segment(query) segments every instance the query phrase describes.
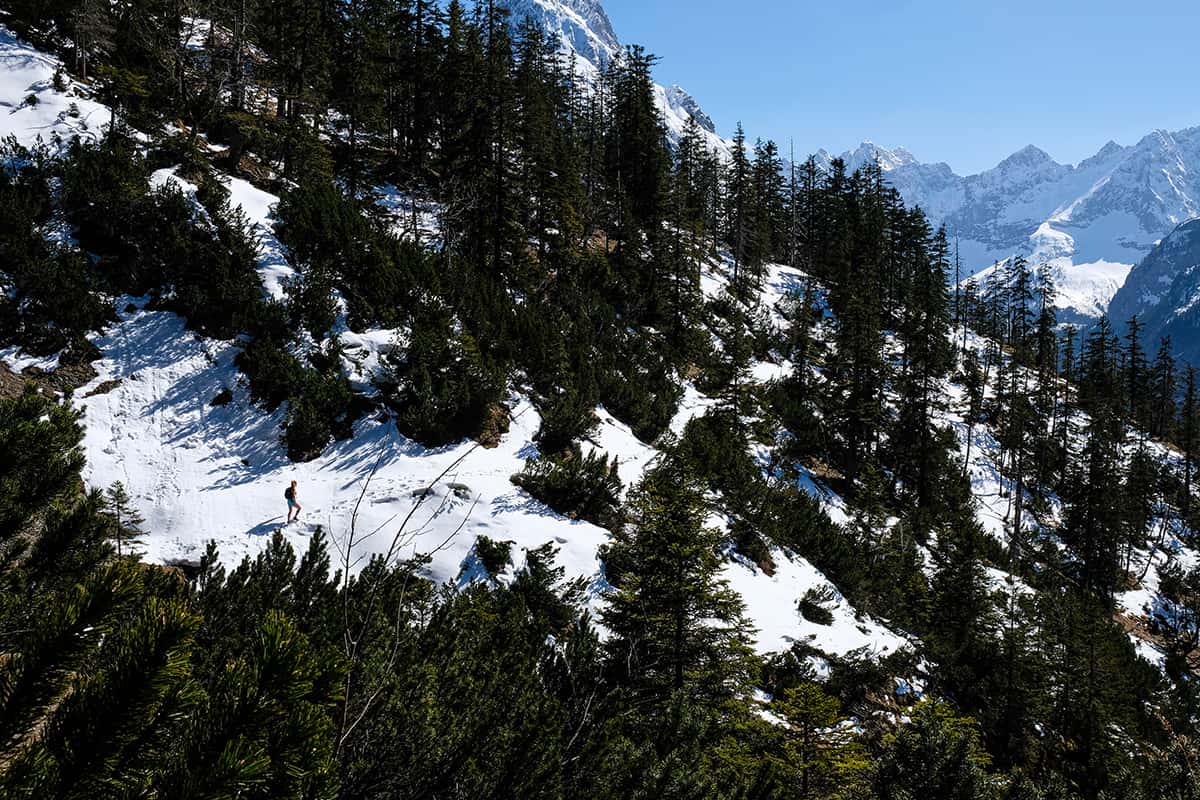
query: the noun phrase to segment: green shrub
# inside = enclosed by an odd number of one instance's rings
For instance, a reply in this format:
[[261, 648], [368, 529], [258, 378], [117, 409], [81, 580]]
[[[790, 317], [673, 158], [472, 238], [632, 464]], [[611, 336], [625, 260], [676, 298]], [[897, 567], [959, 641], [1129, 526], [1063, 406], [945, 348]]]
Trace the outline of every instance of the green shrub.
[[164, 265], [166, 275], [170, 276], [174, 293], [169, 305], [188, 319], [189, 326], [207, 335], [219, 338], [231, 338], [251, 328], [262, 304], [262, 286], [256, 270], [257, 250], [250, 237], [244, 216], [239, 209], [231, 212], [226, 206], [210, 215], [213, 222], [212, 230], [194, 226], [190, 231], [190, 259], [179, 253], [172, 265]]
[[793, 480], [771, 480], [765, 487], [765, 494], [756, 500], [748, 521], [768, 541], [797, 553], [812, 563], [853, 602], [857, 602], [867, 590], [867, 567], [853, 539], [845, 535], [841, 527], [833, 522], [819, 501], [797, 486]]
[[276, 231], [281, 241], [287, 245], [289, 263], [315, 287], [317, 295], [304, 295], [305, 324], [321, 327], [328, 316], [322, 293], [326, 288], [339, 288], [346, 301], [350, 327], [356, 330], [372, 327], [397, 327], [407, 320], [406, 310], [411, 306], [415, 291], [437, 292], [437, 277], [429, 262], [431, 257], [416, 243], [400, 239], [384, 226], [372, 222], [356, 202], [344, 195], [332, 182], [308, 180], [283, 196], [276, 212], [279, 221]]
[[178, 174], [202, 188], [209, 184], [221, 185], [212, 176], [212, 171], [205, 153], [199, 145], [197, 140], [185, 135], [165, 136], [155, 143], [147, 156], [147, 166], [152, 169], [177, 167]]
[[824, 606], [834, 601], [835, 597], [833, 591], [827, 586], [809, 588], [798, 602], [798, 610], [804, 619], [815, 624], [826, 626], [832, 625], [834, 618], [833, 613]]
[[38, 393], [28, 384], [22, 395], [10, 399], [0, 398], [0, 543], [6, 544], [9, 537], [19, 532], [18, 527], [34, 513], [47, 508], [55, 498], [74, 488], [85, 459], [79, 445], [82, 435], [78, 414], [65, 405], [58, 404]]
[[542, 452], [552, 454], [568, 450], [575, 441], [587, 435], [598, 424], [593, 404], [580, 397], [573, 389], [561, 393], [538, 407], [541, 414], [541, 423], [535, 438]]
[[96, 146], [74, 143], [63, 165], [63, 205], [69, 219], [77, 226], [81, 247], [97, 256], [99, 272], [113, 290], [134, 294], [155, 293], [161, 297], [162, 305], [186, 317], [191, 328], [217, 338], [231, 338], [251, 327], [262, 300], [261, 283], [256, 272], [257, 250], [242, 212], [228, 207], [227, 194], [211, 176], [201, 183], [206, 186], [207, 217], [197, 213], [195, 204], [172, 183], [147, 192], [149, 165], [130, 141], [118, 133]]
[[621, 521], [620, 504], [621, 483], [615, 456], [610, 462], [605, 455], [593, 452], [583, 455], [577, 444], [563, 453], [546, 455], [528, 461], [524, 470], [512, 478], [513, 482], [556, 511], [568, 517], [582, 519], [610, 529], [618, 527]]
[[655, 375], [648, 371], [632, 370], [626, 373], [616, 372], [606, 376], [606, 385], [602, 391], [602, 400], [607, 410], [630, 427], [635, 436], [643, 442], [653, 443], [667, 430], [678, 409], [678, 403], [683, 391], [679, 385], [664, 374]]
[[299, 361], [271, 337], [260, 336], [251, 341], [237, 359], [238, 366], [249, 378], [251, 400], [273, 411], [284, 401], [298, 394], [299, 381], [304, 368]]
[[502, 573], [511, 561], [512, 541], [498, 541], [482, 535], [476, 538], [474, 551], [479, 560], [490, 576], [494, 578]]
[[630, 427], [635, 435], [644, 442], [654, 442], [667, 430], [677, 411], [683, 388], [675, 379], [674, 366], [666, 359], [664, 343], [656, 338], [623, 330], [620, 334], [608, 336], [596, 343], [599, 350], [609, 354], [594, 366], [599, 386], [599, 399], [606, 409]]
[[303, 328], [308, 331], [315, 341], [323, 341], [337, 321], [337, 303], [334, 295], [333, 274], [322, 264], [313, 264], [305, 267], [285, 288], [288, 300], [289, 315], [294, 326]]
[[676, 455], [690, 464], [695, 474], [704, 476], [710, 490], [724, 493], [728, 498], [733, 498], [753, 488], [761, 479], [761, 471], [749, 452], [749, 443], [744, 428], [736, 414], [730, 410], [717, 408], [688, 422], [675, 450]]
[[481, 352], [474, 338], [466, 332], [454, 334], [448, 319], [427, 319], [427, 324], [415, 326], [409, 345], [400, 356], [390, 356], [390, 374], [383, 387], [389, 404], [396, 411], [398, 427], [403, 434], [427, 446], [436, 447], [479, 436], [491, 411], [501, 400], [505, 386], [504, 372]]
[[18, 315], [20, 328], [17, 338], [31, 352], [49, 354], [62, 349], [70, 342], [91, 332], [101, 330], [115, 318], [111, 304], [98, 292], [83, 256], [64, 247], [55, 247], [45, 258], [27, 266], [27, 271], [16, 280]]
[[62, 180], [62, 205], [83, 249], [98, 256], [100, 272], [116, 291], [140, 295], [160, 284], [161, 278], [155, 257], [166, 243], [158, 238], [161, 233], [176, 233], [168, 229], [171, 222], [185, 223], [190, 215], [185, 206], [180, 220], [163, 220], [151, 230], [146, 228], [147, 207], [156, 204], [147, 192], [148, 166], [132, 140], [119, 133], [112, 133], [98, 146], [74, 140], [61, 166]]
[[909, 723], [885, 737], [875, 779], [879, 800], [901, 800], [920, 796], [950, 800], [990, 800], [999, 796], [996, 782], [988, 774], [990, 759], [981, 742], [978, 727], [973, 719], [957, 716], [951, 706], [939, 700], [921, 702], [916, 708]]
[[753, 524], [749, 523], [739, 516], [735, 516], [731, 522], [730, 531], [734, 548], [736, 552], [749, 559], [768, 575], [773, 575], [776, 565], [768, 542], [756, 529]]
[[7, 277], [1, 280], [7, 290], [0, 292], [0, 341], [15, 343], [34, 354], [49, 355], [93, 331], [102, 329], [114, 317], [110, 302], [100, 293], [94, 270], [75, 248], [47, 242], [44, 228], [51, 215], [50, 174], [42, 152], [28, 150], [10, 144], [0, 151], [0, 159], [10, 159], [14, 167], [0, 169], [0, 268]]
[[333, 438], [349, 438], [352, 425], [353, 394], [348, 380], [341, 374], [323, 374], [311, 369], [306, 369], [301, 372], [297, 394], [290, 397], [283, 425], [283, 439], [290, 459], [297, 462], [309, 461], [319, 456]]
[[197, 184], [196, 199], [210, 215], [228, 213], [231, 192], [225, 184], [216, 177], [215, 173], [207, 172]]

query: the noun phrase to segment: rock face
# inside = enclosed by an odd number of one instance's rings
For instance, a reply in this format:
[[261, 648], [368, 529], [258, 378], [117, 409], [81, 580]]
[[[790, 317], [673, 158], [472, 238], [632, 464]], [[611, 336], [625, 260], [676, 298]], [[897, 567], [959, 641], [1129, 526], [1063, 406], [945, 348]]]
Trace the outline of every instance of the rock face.
[[1160, 337], [1170, 336], [1175, 353], [1193, 365], [1200, 365], [1200, 219], [1195, 219], [1181, 225], [1165, 238], [1131, 271], [1125, 284], [1112, 300], [1110, 315], [1117, 327], [1136, 313], [1144, 324], [1145, 346], [1153, 351]]
[[701, 129], [712, 134], [717, 134], [715, 122], [705, 113], [696, 100], [681, 87], [676, 84], [664, 90], [667, 107], [686, 120], [688, 117], [694, 118]]
[[[966, 177], [957, 175], [945, 163], [923, 164], [904, 149], [889, 150], [867, 142], [843, 157], [852, 169], [876, 159], [908, 203], [922, 206], [935, 223], [944, 223], [953, 239], [957, 237], [967, 273], [977, 272], [997, 261], [1021, 253], [1036, 263], [1050, 262], [1061, 282], [1060, 306], [1068, 318], [1094, 318], [1103, 312], [1133, 265], [1148, 255], [1157, 242], [1185, 221], [1200, 216], [1200, 127], [1175, 132], [1155, 131], [1127, 148], [1110, 142], [1095, 155], [1077, 165], [1062, 165], [1032, 144], [1012, 155], [990, 170]], [[817, 156], [827, 163], [831, 156], [822, 152]]]

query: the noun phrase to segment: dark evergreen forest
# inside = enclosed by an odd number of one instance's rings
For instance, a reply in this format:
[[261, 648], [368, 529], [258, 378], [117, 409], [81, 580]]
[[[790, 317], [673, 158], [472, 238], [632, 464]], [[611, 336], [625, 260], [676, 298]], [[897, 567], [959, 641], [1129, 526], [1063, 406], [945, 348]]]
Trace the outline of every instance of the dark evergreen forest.
[[[759, 798], [920, 800], [1193, 800], [1200, 797], [1200, 568], [1182, 561], [1163, 571], [1159, 589], [1174, 602], [1154, 634], [1168, 654], [1162, 669], [1139, 657], [1114, 603], [1165, 533], [1199, 548], [1195, 477], [1200, 437], [1195, 371], [1172, 360], [1169, 343], [1143, 342], [1137, 320], [1079, 330], [1057, 324], [1049, 273], [1018, 258], [958, 289], [954, 242], [887, 184], [881, 170], [785, 160], [776, 144], [738, 131], [729, 156], [708, 151], [696, 124], [671, 143], [653, 99], [653, 57], [635, 47], [589, 82], [544, 34], [493, 4], [390, 0], [3, 0], [1, 22], [50, 52], [114, 111], [103, 138], [3, 147], [0, 194], [0, 344], [84, 365], [100, 357], [88, 335], [116, 321], [115, 298], [132, 294], [183, 317], [195, 334], [243, 342], [239, 363], [256, 405], [287, 408], [280, 435], [293, 461], [313, 459], [367, 414], [387, 413], [404, 435], [428, 447], [503, 434], [510, 391], [527, 394], [542, 416], [537, 457], [513, 481], [555, 510], [611, 531], [602, 559], [612, 590], [593, 619], [580, 584], [555, 566], [553, 545], [532, 553], [514, 579], [453, 589], [423, 578], [423, 561], [378, 557], [348, 577], [321, 534], [298, 554], [278, 535], [259, 556], [227, 571], [212, 547], [196, 570], [144, 563], [124, 545], [140, 522], [123, 493], [83, 487], [82, 421], [69, 399], [32, 382], [0, 399], [0, 796], [40, 798]], [[772, 546], [802, 554], [855, 605], [907, 636], [911, 646], [892, 655], [826, 658], [805, 644], [765, 657], [755, 655], [741, 598], [718, 575], [727, 550], [769, 569]], [[968, 424], [994, 433], [1013, 498], [1004, 544], [980, 528], [963, 455], [942, 420], [949, 386], [966, 398]], [[264, 299], [245, 218], [230, 203], [218, 174], [237, 174], [280, 196], [277, 232], [298, 275], [282, 302]], [[600, 404], [665, 454], [624, 499], [614, 463], [581, 450]], [[371, 398], [355, 391], [341, 367], [337, 296], [351, 330], [402, 328], [407, 343], [391, 352]], [[769, 325], [759, 299], [769, 264], [789, 264], [809, 277], [788, 297], [785, 328]], [[669, 432], [686, 379], [718, 402], [676, 437]], [[799, 481], [816, 470], [849, 504], [850, 522], [837, 525]], [[701, 263], [721, 252], [731, 267], [727, 290], [714, 300], [701, 293]], [[197, 186], [198, 211], [177, 188], [150, 189], [150, 172], [169, 165]], [[751, 362], [770, 355], [794, 367], [765, 385], [748, 379]], [[413, 200], [405, 233], [380, 202], [385, 186]], [[479, 540], [480, 558], [508, 563], [505, 543]], [[896, 694], [896, 679], [920, 677], [923, 697]], [[1005, 591], [991, 587], [988, 566], [1018, 576]], [[727, 535], [705, 524], [714, 508], [730, 521]], [[416, 219], [422, 203], [437, 217], [432, 233]], [[215, 21], [194, 47], [195, 17]], [[821, 615], [817, 596], [800, 611]]]

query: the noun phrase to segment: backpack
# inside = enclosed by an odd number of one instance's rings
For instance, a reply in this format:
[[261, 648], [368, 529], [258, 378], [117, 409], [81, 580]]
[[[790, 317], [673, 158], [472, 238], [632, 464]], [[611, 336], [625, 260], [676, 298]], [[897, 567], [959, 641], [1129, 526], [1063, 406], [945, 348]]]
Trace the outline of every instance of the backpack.
[[292, 487], [288, 486], [285, 490], [284, 495], [285, 499], [290, 501], [294, 499], [294, 493]]

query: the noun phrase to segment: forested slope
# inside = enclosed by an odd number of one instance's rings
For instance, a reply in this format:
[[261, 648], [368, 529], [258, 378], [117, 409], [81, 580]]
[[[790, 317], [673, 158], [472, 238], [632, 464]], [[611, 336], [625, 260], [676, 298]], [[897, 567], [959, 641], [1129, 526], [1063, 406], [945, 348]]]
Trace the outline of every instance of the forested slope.
[[[0, 404], [2, 778], [12, 796], [467, 797], [1195, 797], [1197, 597], [1194, 521], [1195, 379], [1186, 366], [1147, 357], [1136, 326], [1119, 338], [1103, 323], [1083, 341], [1056, 323], [1051, 282], [1017, 259], [990, 285], [950, 291], [951, 246], [871, 168], [784, 166], [773, 143], [737, 140], [728, 157], [707, 151], [696, 128], [670, 148], [654, 102], [650, 58], [634, 48], [593, 83], [577, 80], [537, 29], [490, 9], [403, 2], [172, 4], [9, 3], [3, 56], [35, 72], [13, 92], [0, 190], [0, 333], [10, 398]], [[283, 485], [296, 475], [311, 519], [276, 533]]]

